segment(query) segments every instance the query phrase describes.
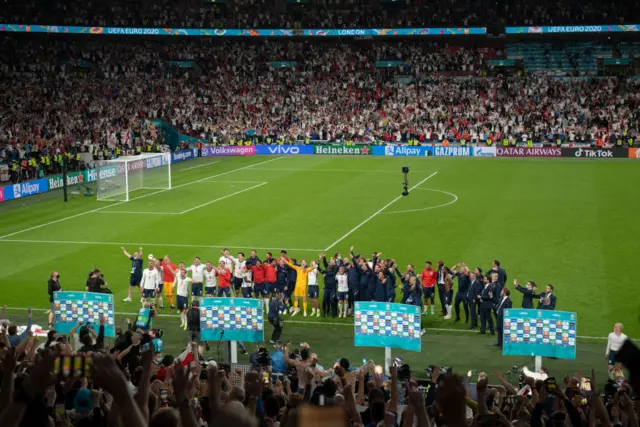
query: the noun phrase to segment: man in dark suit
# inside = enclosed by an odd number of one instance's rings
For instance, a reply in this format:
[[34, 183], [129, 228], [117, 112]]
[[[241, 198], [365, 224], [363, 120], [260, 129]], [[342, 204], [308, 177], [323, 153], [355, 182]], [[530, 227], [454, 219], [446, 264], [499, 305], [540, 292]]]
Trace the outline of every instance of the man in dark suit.
[[442, 309], [440, 315], [445, 316], [446, 315], [445, 302], [445, 279], [447, 272], [445, 269], [444, 262], [441, 260], [437, 262], [438, 267], [437, 274], [437, 282], [438, 294]]
[[503, 345], [503, 328], [504, 310], [507, 309], [512, 308], [512, 302], [510, 298], [510, 292], [508, 288], [503, 288], [501, 292], [501, 296], [498, 303], [496, 307], [497, 323], [496, 327], [498, 332], [498, 340], [496, 346], [502, 349]]
[[495, 285], [487, 281], [481, 293], [480, 298], [480, 322], [481, 320], [480, 329], [480, 334], [485, 334], [487, 325], [488, 324], [491, 335], [495, 335], [492, 312], [495, 307]]
[[492, 272], [493, 273], [497, 273], [498, 275], [498, 281], [500, 284], [501, 288], [504, 288], [507, 278], [507, 274], [505, 270], [500, 266], [500, 261], [496, 259], [495, 259], [492, 264], [492, 269], [487, 273], [487, 277], [491, 277]]
[[484, 286], [482, 279], [479, 278], [475, 272], [470, 274], [471, 284], [467, 293], [467, 300], [469, 303], [469, 308], [471, 320], [469, 329], [474, 329], [478, 327], [478, 309], [481, 303], [480, 297]]
[[546, 286], [546, 291], [539, 295], [540, 300], [537, 308], [544, 310], [555, 310], [557, 298], [553, 293], [554, 287], [550, 284]]
[[536, 294], [537, 285], [532, 281], [527, 282], [526, 287], [522, 287], [517, 280], [514, 280], [514, 285], [516, 286], [516, 290], [523, 294], [522, 301], [522, 308], [527, 309], [534, 309], [533, 298], [539, 298], [540, 296]]

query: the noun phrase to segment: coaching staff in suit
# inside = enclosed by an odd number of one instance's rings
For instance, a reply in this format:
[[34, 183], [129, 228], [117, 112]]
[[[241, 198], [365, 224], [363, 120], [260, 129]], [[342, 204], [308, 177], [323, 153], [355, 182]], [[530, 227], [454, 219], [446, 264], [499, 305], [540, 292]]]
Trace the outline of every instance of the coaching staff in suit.
[[505, 270], [499, 265], [501, 265], [499, 260], [495, 259], [492, 264], [492, 269], [487, 273], [487, 277], [491, 277], [492, 272], [493, 273], [497, 273], [498, 275], [498, 284], [499, 282], [501, 288], [504, 288], [507, 278], [507, 274]]
[[497, 323], [498, 340], [496, 346], [502, 349], [503, 343], [503, 328], [504, 310], [507, 309], [512, 308], [512, 302], [510, 298], [510, 291], [506, 288], [502, 288], [501, 295], [496, 307]]
[[534, 307], [533, 299], [541, 297], [535, 293], [537, 288], [535, 282], [531, 281], [527, 282], [526, 287], [522, 287], [517, 280], [514, 280], [514, 284], [517, 290], [523, 294], [522, 301], [522, 308], [527, 309], [533, 309]]
[[480, 298], [484, 285], [482, 279], [474, 272], [470, 274], [471, 284], [467, 293], [467, 300], [469, 304], [469, 308], [471, 321], [469, 329], [474, 329], [478, 327], [478, 310], [481, 304], [481, 300]]
[[537, 308], [544, 310], [555, 310], [557, 298], [553, 293], [554, 287], [550, 284], [546, 286], [546, 291], [539, 295], [540, 300]]
[[487, 322], [491, 335], [495, 335], [492, 313], [493, 310], [496, 306], [496, 295], [499, 290], [496, 291], [494, 284], [485, 279], [487, 282], [480, 295], [480, 319], [481, 323], [480, 328], [480, 334], [485, 334], [486, 332]]

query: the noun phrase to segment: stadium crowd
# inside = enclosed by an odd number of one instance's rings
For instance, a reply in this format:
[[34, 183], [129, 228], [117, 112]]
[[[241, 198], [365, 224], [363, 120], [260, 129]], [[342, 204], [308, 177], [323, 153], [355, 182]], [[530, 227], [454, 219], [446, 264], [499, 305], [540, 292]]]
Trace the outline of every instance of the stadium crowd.
[[626, 24], [625, 17], [639, 16], [640, 5], [637, 1], [604, 3], [593, 0], [560, 3], [548, 1], [532, 3], [520, 0], [500, 0], [489, 4], [471, 0], [460, 0], [449, 3], [441, 3], [418, 0], [407, 2], [393, 2], [353, 0], [337, 0], [282, 2], [271, 0], [250, 0], [213, 2], [209, 3], [195, 0], [181, 2], [179, 6], [167, 0], [149, 3], [140, 1], [110, 2], [102, 0], [53, 2], [42, 0], [8, 0], [0, 13], [0, 22], [26, 24], [61, 25], [207, 28], [383, 28], [448, 26], [452, 27], [471, 26], [501, 27], [511, 25], [587, 25]]
[[[501, 141], [505, 138], [521, 143], [528, 141], [579, 141], [613, 143], [616, 139], [638, 138], [640, 81], [614, 77], [602, 80], [558, 80], [549, 75], [518, 73], [488, 75], [486, 60], [504, 55], [500, 49], [456, 46], [426, 42], [326, 43], [264, 41], [212, 43], [208, 41], [184, 40], [161, 44], [154, 42], [107, 43], [88, 40], [50, 39], [46, 42], [7, 38], [1, 42], [3, 54], [10, 59], [0, 65], [0, 158], [18, 160], [86, 151], [90, 146], [99, 153], [155, 143], [159, 135], [144, 120], [161, 119], [182, 132], [213, 144], [247, 140], [257, 143], [313, 139], [373, 143], [417, 141]], [[193, 68], [170, 67], [167, 61], [195, 61]], [[296, 61], [295, 69], [270, 66], [271, 61]], [[402, 61], [391, 68], [376, 68], [376, 61]]]

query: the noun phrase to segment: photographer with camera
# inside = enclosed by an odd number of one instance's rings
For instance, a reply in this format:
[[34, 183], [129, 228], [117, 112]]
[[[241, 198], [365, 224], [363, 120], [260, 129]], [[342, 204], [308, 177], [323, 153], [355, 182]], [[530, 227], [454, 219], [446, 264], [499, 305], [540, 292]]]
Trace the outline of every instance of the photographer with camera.
[[104, 281], [104, 276], [99, 269], [96, 268], [89, 273], [89, 277], [86, 283], [86, 289], [88, 292], [101, 293], [108, 293], [108, 294], [112, 293], [110, 289], [107, 289], [108, 283]]

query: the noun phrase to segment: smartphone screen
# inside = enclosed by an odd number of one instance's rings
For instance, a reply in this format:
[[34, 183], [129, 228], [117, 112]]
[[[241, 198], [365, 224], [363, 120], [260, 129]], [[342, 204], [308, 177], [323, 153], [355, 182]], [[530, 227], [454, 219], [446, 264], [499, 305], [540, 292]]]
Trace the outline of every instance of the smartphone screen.
[[92, 377], [91, 376], [92, 360], [92, 357], [90, 356], [85, 356], [84, 361], [84, 376], [88, 378]]
[[73, 360], [73, 369], [74, 375], [75, 377], [79, 377], [83, 376], [83, 359], [80, 357], [76, 356]]
[[65, 414], [65, 404], [56, 404], [55, 409], [56, 415], [60, 416], [64, 416]]
[[263, 381], [265, 385], [268, 385], [270, 381], [269, 380], [269, 373], [267, 372], [263, 372]]
[[349, 422], [346, 412], [343, 407], [337, 406], [304, 406], [299, 408], [298, 413], [298, 427], [324, 427], [328, 426], [337, 427], [349, 427]]
[[161, 389], [159, 395], [160, 393], [160, 399], [165, 401], [168, 400], [168, 389], [164, 388], [166, 389]]

